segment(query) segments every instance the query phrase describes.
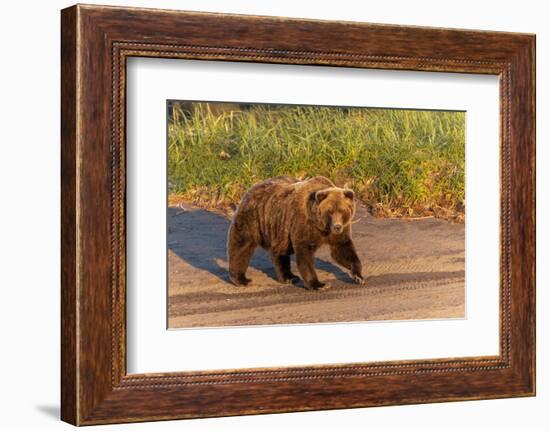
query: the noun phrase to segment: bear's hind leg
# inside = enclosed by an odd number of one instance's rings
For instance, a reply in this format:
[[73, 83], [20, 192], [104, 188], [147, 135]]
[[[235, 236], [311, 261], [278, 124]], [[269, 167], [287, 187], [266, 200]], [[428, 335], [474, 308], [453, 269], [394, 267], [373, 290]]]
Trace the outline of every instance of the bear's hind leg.
[[272, 252], [271, 255], [275, 269], [277, 282], [286, 283], [290, 283], [299, 278], [291, 272], [291, 262], [290, 255], [277, 255]]
[[254, 244], [249, 243], [235, 250], [229, 251], [229, 275], [232, 283], [238, 286], [246, 286], [252, 279], [247, 278], [245, 274], [252, 256], [254, 252], [255, 248]]
[[256, 246], [254, 242], [241, 237], [231, 228], [229, 234], [227, 251], [228, 253], [228, 258], [229, 276], [232, 283], [237, 286], [246, 286], [251, 280], [245, 274], [248, 267]]
[[314, 265], [314, 259], [315, 259], [313, 250], [306, 246], [296, 247], [296, 262], [300, 273], [305, 285], [307, 289], [319, 289], [325, 286], [325, 283], [323, 283], [318, 280]]
[[281, 261], [283, 269], [284, 276], [285, 276], [287, 280], [291, 281], [299, 279], [299, 277], [293, 273], [292, 274], [291, 267], [291, 257], [288, 253], [287, 255], [284, 255], [280, 256]]

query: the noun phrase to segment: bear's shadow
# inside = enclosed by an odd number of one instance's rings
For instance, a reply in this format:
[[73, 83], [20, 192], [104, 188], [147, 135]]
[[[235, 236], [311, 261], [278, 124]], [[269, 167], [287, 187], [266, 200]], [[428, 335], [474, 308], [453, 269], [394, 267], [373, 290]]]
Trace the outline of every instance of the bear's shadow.
[[[207, 210], [193, 208], [187, 209], [168, 207], [167, 214], [167, 240], [168, 248], [180, 258], [195, 268], [211, 273], [226, 283], [230, 283], [226, 267], [219, 263], [226, 263], [227, 259], [226, 252], [226, 242], [230, 221], [227, 217]], [[270, 258], [265, 250], [258, 248], [248, 266], [264, 273], [276, 283], [275, 272]], [[316, 258], [316, 269], [333, 274], [337, 280], [347, 283], [353, 282], [350, 276], [336, 265], [323, 259]], [[301, 280], [298, 285], [303, 286]]]

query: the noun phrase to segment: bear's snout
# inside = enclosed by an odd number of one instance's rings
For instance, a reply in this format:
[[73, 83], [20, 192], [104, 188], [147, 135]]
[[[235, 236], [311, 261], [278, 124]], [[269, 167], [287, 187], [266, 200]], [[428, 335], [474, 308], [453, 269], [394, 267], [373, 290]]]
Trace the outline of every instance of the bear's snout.
[[342, 233], [343, 229], [343, 225], [340, 223], [335, 223], [333, 224], [332, 225], [332, 229], [333, 233], [338, 234]]

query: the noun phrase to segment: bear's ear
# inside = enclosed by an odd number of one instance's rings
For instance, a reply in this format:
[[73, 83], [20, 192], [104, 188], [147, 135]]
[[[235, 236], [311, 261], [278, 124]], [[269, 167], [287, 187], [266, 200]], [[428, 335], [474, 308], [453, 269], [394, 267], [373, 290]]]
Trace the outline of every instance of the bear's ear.
[[315, 192], [315, 200], [317, 204], [321, 203], [328, 195], [328, 192], [324, 190], [319, 191]]
[[353, 200], [355, 196], [353, 191], [349, 189], [345, 189], [344, 192], [345, 197], [351, 200]]

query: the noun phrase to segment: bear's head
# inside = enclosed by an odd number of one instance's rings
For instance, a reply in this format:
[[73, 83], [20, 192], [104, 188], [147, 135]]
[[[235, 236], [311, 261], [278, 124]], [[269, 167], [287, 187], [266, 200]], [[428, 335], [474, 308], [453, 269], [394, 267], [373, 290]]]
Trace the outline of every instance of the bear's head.
[[349, 189], [345, 189], [337, 187], [331, 187], [319, 191], [313, 192], [311, 196], [313, 203], [313, 210], [317, 224], [320, 230], [326, 233], [341, 234], [344, 230], [351, 222], [355, 212], [355, 196], [353, 191]]

